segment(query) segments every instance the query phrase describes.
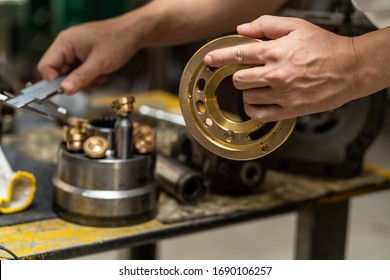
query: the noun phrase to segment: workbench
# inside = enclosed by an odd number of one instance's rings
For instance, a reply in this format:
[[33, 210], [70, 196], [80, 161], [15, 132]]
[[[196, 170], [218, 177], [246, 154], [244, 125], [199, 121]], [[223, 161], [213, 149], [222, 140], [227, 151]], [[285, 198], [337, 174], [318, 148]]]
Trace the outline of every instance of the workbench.
[[[158, 214], [153, 220], [137, 225], [114, 228], [103, 228], [84, 226], [67, 222], [51, 214], [42, 219], [36, 218], [31, 221], [23, 221], [23, 212], [9, 223], [0, 227], [0, 244], [11, 250], [21, 259], [66, 259], [119, 248], [132, 248], [133, 258], [140, 259], [153, 259], [156, 255], [155, 245], [159, 240], [219, 227], [291, 212], [298, 212], [295, 253], [296, 259], [344, 259], [350, 199], [358, 195], [386, 190], [390, 187], [390, 181], [385, 177], [366, 170], [361, 176], [349, 179], [325, 179], [268, 171], [264, 183], [251, 194], [241, 195], [211, 194], [208, 200], [196, 206], [182, 205], [164, 193], [160, 197]], [[3, 142], [7, 149], [14, 166], [22, 168], [28, 167], [31, 172], [38, 174], [38, 188], [44, 186], [46, 193], [50, 192], [51, 180], [50, 173], [55, 170], [54, 165], [44, 159], [54, 159], [50, 149], [55, 149], [58, 144], [53, 138], [59, 141], [62, 133], [49, 126], [26, 134], [21, 134], [16, 137], [4, 137]], [[40, 145], [29, 147], [25, 145], [33, 145], [37, 133]], [[0, 215], [0, 226], [8, 217], [4, 215]], [[0, 257], [10, 257], [1, 251]], [[41, 154], [39, 159], [34, 159], [33, 155]], [[51, 201], [46, 201], [47, 207], [51, 206]], [[40, 148], [45, 153], [39, 153]]]

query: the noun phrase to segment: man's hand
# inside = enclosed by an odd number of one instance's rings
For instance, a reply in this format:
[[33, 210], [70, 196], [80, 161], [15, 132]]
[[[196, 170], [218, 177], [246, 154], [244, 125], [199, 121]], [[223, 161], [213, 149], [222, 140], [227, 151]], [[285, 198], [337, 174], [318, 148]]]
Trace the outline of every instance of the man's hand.
[[144, 47], [167, 46], [187, 42], [201, 38], [212, 37], [231, 31], [240, 22], [247, 21], [254, 18], [260, 13], [272, 13], [281, 7], [286, 0], [261, 1], [255, 0], [246, 0], [243, 6], [241, 0], [205, 0], [187, 1], [165, 0], [154, 0], [136, 9], [117, 17], [107, 20], [83, 24], [73, 27], [61, 32], [39, 62], [38, 69], [44, 79], [51, 80], [61, 74], [70, 73], [61, 85], [67, 94], [72, 94], [79, 90], [99, 84], [104, 80], [106, 75], [113, 72], [121, 67], [132, 57], [135, 52]]
[[205, 64], [216, 67], [232, 64], [243, 64], [253, 66], [252, 68], [241, 70], [233, 74], [233, 82], [236, 88], [243, 91], [243, 98], [245, 110], [248, 116], [266, 122], [284, 119], [334, 109], [353, 99], [361, 97], [357, 75], [359, 64], [354, 46], [353, 38], [343, 37], [329, 32], [301, 19], [269, 16], [263, 16], [252, 22], [238, 26], [237, 30], [239, 34], [250, 37], [259, 38], [268, 38], [272, 40], [251, 44], [232, 47], [213, 51], [205, 56]]
[[[105, 20], [107, 21], [93, 22], [84, 24], [73, 27], [61, 32], [53, 43], [41, 59], [38, 65], [38, 69], [44, 79], [51, 80], [62, 74], [70, 72], [61, 85], [64, 90], [67, 94], [72, 94], [82, 89], [96, 86], [104, 82], [107, 75], [122, 67], [127, 61], [137, 50], [135, 41], [133, 45], [128, 38], [128, 34], [121, 34], [120, 24], [116, 24], [115, 20]], [[124, 38], [127, 38], [125, 43]]]

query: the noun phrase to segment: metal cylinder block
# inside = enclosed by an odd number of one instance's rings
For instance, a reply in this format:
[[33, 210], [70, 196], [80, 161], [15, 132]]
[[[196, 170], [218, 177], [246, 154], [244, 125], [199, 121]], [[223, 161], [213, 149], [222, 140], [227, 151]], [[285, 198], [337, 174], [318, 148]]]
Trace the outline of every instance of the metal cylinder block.
[[[78, 132], [83, 136], [79, 146], [83, 149], [71, 149], [65, 144], [74, 135], [65, 134], [65, 142], [61, 144], [59, 149], [57, 173], [53, 179], [55, 187], [55, 209], [61, 218], [76, 223], [93, 226], [101, 226], [105, 227], [131, 225], [146, 221], [154, 217], [157, 212], [159, 189], [154, 177], [156, 161], [156, 154], [151, 152], [147, 154], [132, 153], [133, 124], [126, 108], [126, 117], [122, 114], [115, 117], [105, 117], [89, 121], [84, 130]], [[123, 100], [133, 100], [131, 97]]]
[[112, 158], [100, 159], [90, 159], [80, 153], [72, 153], [66, 150], [64, 145], [60, 146], [59, 153], [58, 171], [53, 180], [55, 187], [55, 209], [59, 216], [69, 221], [86, 225], [107, 227], [129, 225], [146, 221], [154, 217], [157, 211], [158, 193], [158, 186], [154, 179], [155, 154], [137, 155], [129, 159], [116, 159]]

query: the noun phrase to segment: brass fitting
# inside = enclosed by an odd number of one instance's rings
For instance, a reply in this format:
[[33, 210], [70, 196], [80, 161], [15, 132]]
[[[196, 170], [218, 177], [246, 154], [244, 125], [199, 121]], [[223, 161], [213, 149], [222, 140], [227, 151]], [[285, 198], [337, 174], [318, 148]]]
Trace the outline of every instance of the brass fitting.
[[156, 147], [156, 135], [155, 131], [150, 127], [151, 126], [138, 124], [134, 126], [134, 137], [133, 144], [135, 151], [139, 153], [139, 154], [143, 154], [150, 153], [154, 151]]
[[81, 133], [86, 133], [88, 124], [88, 121], [89, 120], [76, 117], [68, 117], [68, 125], [73, 128], [79, 129]]
[[77, 127], [75, 127], [65, 126], [67, 125], [63, 126], [63, 141], [67, 142], [68, 141], [71, 139], [72, 135], [80, 134], [85, 135], [85, 134], [81, 129]]
[[126, 116], [132, 113], [134, 108], [133, 103], [134, 105], [135, 99], [133, 96], [128, 96], [130, 97], [122, 97], [112, 102], [112, 106], [115, 110], [117, 115], [122, 116]]
[[105, 154], [109, 147], [109, 145], [108, 141], [104, 138], [100, 136], [92, 136], [90, 137], [84, 141], [83, 148], [85, 155], [91, 158], [98, 159], [98, 158], [102, 158], [106, 155]]
[[86, 130], [88, 122], [84, 119], [76, 118], [74, 118], [73, 117], [69, 119], [69, 125], [64, 125], [63, 128], [63, 140], [66, 144], [66, 147], [68, 151], [70, 151], [77, 152], [82, 150], [82, 146], [84, 141], [86, 137]]
[[[85, 139], [85, 135], [78, 129], [76, 128], [69, 128], [66, 135], [66, 148], [68, 151], [75, 152], [82, 151], [83, 149], [83, 144]], [[66, 130], [65, 127], [64, 130]]]
[[66, 125], [62, 127], [62, 138], [64, 142], [67, 142], [68, 138], [68, 134], [70, 129], [70, 127]]

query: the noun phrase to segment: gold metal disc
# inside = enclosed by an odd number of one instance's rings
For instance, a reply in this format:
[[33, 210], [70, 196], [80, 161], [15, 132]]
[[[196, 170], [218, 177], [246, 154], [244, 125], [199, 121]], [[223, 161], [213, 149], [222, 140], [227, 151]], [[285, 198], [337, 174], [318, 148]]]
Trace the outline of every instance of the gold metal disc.
[[217, 99], [216, 92], [219, 86], [224, 79], [241, 69], [248, 68], [244, 65], [229, 65], [218, 68], [212, 68], [206, 65], [203, 60], [205, 55], [212, 50], [248, 43], [260, 42], [260, 40], [236, 35], [219, 38], [206, 44], [195, 53], [188, 63], [182, 74], [179, 92], [181, 110], [187, 127], [189, 131], [197, 141], [209, 151], [219, 156], [234, 160], [250, 160], [264, 156], [272, 152], [285, 142], [293, 130], [297, 119], [282, 120], [271, 124], [264, 124], [254, 119], [240, 122], [232, 119], [220, 109]]

